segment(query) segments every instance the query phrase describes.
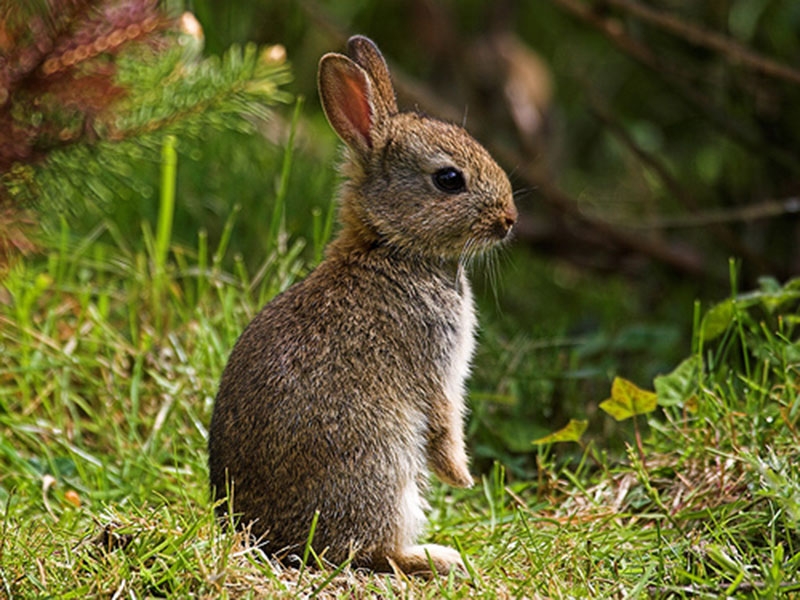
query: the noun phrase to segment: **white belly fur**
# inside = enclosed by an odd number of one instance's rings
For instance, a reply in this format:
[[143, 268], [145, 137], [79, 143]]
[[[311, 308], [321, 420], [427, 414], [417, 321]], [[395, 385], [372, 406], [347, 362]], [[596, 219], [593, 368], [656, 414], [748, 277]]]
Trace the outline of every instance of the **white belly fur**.
[[470, 372], [470, 365], [475, 347], [475, 331], [477, 323], [471, 289], [466, 277], [462, 277], [461, 284], [462, 297], [461, 314], [459, 319], [452, 359], [448, 368], [444, 374], [444, 390], [447, 397], [459, 410], [456, 416], [460, 419], [464, 410], [463, 399], [465, 382]]

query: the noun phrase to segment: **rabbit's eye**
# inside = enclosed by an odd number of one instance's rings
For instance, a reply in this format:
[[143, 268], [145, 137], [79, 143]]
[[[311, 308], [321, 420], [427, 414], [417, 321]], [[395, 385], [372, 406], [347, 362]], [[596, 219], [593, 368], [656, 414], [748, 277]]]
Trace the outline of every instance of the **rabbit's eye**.
[[433, 182], [438, 189], [449, 194], [457, 194], [466, 190], [466, 184], [463, 174], [457, 169], [453, 167], [446, 167], [436, 171], [433, 175]]

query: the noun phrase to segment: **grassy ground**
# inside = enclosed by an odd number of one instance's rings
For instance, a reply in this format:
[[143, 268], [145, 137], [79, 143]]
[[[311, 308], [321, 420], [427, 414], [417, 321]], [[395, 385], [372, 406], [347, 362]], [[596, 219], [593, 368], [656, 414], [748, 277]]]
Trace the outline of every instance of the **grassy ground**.
[[[468, 577], [424, 581], [321, 566], [298, 569], [268, 560], [238, 535], [222, 532], [213, 521], [207, 492], [206, 429], [219, 376], [233, 341], [261, 304], [308, 271], [327, 235], [322, 214], [308, 253], [277, 227], [265, 247], [265, 258], [251, 270], [239, 259], [222, 268], [235, 223], [229, 222], [212, 248], [202, 233], [193, 246], [174, 244], [169, 231], [174, 198], [162, 187], [161, 213], [153, 228], [143, 227], [143, 248], [133, 250], [109, 221], [92, 233], [74, 236], [66, 225], [45, 244], [44, 254], [17, 262], [3, 277], [0, 298], [0, 597], [364, 597], [451, 598], [586, 597], [800, 597], [800, 351], [797, 313], [799, 285], [765, 281], [762, 289], [695, 315], [695, 333], [678, 370], [657, 381], [659, 407], [640, 411], [635, 428], [615, 429], [616, 441], [597, 436], [571, 443], [530, 447], [525, 456], [538, 467], [531, 480], [482, 456], [480, 485], [468, 492], [434, 484], [428, 539], [460, 548], [469, 567]], [[494, 380], [498, 404], [537, 348], [503, 335], [500, 317], [486, 329], [476, 377], [484, 387]], [[486, 398], [475, 392], [472, 443], [484, 447], [477, 421], [486, 416]], [[601, 431], [613, 420], [599, 411], [590, 416]], [[553, 343], [552, 356], [561, 357], [564, 349]], [[492, 363], [504, 371], [493, 379]]]

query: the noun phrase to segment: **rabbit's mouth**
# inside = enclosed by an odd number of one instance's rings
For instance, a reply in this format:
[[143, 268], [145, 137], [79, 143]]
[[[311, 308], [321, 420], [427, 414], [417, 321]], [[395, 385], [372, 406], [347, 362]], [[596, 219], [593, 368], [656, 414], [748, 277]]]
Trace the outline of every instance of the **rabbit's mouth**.
[[491, 219], [481, 219], [474, 223], [472, 230], [472, 237], [483, 249], [487, 249], [496, 244], [502, 242], [508, 238], [518, 218], [518, 213], [515, 205], [511, 202], [501, 209], [498, 214], [492, 215]]

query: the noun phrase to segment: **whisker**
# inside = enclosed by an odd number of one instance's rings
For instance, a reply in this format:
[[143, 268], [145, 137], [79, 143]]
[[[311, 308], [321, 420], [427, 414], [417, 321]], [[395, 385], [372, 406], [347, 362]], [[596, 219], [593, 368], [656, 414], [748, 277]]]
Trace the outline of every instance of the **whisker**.
[[476, 269], [481, 271], [487, 285], [491, 288], [496, 304], [499, 304], [500, 264], [500, 252], [506, 244], [497, 245], [491, 240], [483, 239], [479, 237], [470, 237], [464, 244], [459, 255], [456, 280], [460, 280], [462, 273]]
[[496, 305], [499, 305], [499, 296], [498, 291], [499, 273], [497, 263], [496, 261], [497, 257], [495, 252], [491, 252], [486, 255], [485, 266], [484, 266], [486, 274], [487, 282], [491, 290]]
[[472, 238], [469, 238], [462, 248], [459, 255], [456, 276], [456, 286], [459, 283], [465, 270], [469, 272], [470, 258], [470, 247], [472, 242]]
[[[523, 177], [521, 174], [523, 170], [518, 164], [512, 170], [508, 172], [508, 176], [513, 188], [516, 187], [519, 182], [531, 183], [529, 179]], [[534, 186], [530, 189], [538, 189], [539, 186]]]

